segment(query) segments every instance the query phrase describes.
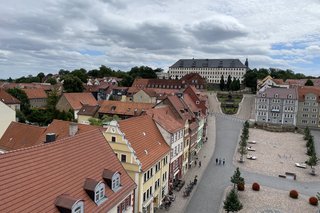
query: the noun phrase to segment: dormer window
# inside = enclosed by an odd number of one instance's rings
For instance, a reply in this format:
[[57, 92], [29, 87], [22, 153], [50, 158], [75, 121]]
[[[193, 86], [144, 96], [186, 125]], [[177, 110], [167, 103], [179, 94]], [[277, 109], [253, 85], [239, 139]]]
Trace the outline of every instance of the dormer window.
[[87, 193], [92, 200], [98, 205], [99, 205], [105, 201], [106, 200], [105, 189], [105, 184], [101, 181], [99, 182], [93, 179], [87, 178], [85, 181], [84, 188]]
[[58, 209], [60, 213], [68, 212], [75, 213], [84, 213], [84, 203], [82, 200], [78, 200], [66, 194], [63, 194], [58, 196], [55, 202], [55, 205]]
[[106, 168], [103, 172], [103, 178], [107, 184], [111, 189], [112, 191], [116, 192], [121, 189], [121, 173], [119, 172], [114, 172], [107, 169]]
[[292, 98], [292, 95], [290, 94], [289, 93], [288, 98]]
[[97, 203], [97, 204], [101, 202], [102, 200], [106, 198], [105, 195], [105, 184], [101, 182], [96, 186], [95, 191], [95, 203]]
[[262, 97], [265, 97], [265, 93], [262, 93]]
[[278, 94], [275, 94], [274, 97], [277, 98], [278, 98]]

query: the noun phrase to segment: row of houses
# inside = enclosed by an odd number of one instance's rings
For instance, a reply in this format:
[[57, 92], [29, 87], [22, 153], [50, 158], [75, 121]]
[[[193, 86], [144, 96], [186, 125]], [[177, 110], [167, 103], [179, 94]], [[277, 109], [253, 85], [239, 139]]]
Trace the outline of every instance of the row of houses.
[[[96, 100], [91, 93], [66, 93], [62, 95], [57, 105], [57, 109], [66, 111], [70, 109], [74, 110], [79, 123], [55, 120], [47, 127], [41, 127], [12, 122], [6, 130], [0, 140], [0, 162], [1, 174], [0, 181], [7, 184], [0, 189], [7, 192], [0, 195], [1, 199], [5, 205], [1, 205], [0, 212], [18, 212], [23, 209], [38, 212], [153, 212], [155, 208], [160, 206], [174, 183], [184, 177], [206, 139], [208, 98], [193, 86], [189, 86], [176, 93], [168, 93], [161, 99], [147, 103], [139, 103], [130, 101], [130, 97], [124, 99], [130, 102]], [[113, 120], [101, 126], [88, 125], [89, 118], [101, 118], [105, 115], [112, 116], [117, 115], [121, 120]]]
[[256, 110], [256, 116], [255, 118], [257, 122], [286, 125], [300, 126], [303, 127], [307, 126], [315, 128], [320, 128], [320, 87], [316, 86], [291, 86], [275, 87], [275, 85], [261, 87], [257, 94], [255, 102]]

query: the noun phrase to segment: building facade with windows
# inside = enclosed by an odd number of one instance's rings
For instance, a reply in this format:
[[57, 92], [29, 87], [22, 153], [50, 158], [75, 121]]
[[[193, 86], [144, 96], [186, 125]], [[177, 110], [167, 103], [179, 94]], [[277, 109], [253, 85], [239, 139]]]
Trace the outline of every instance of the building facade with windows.
[[107, 140], [128, 173], [138, 186], [137, 190], [135, 192], [135, 197], [134, 212], [154, 212], [154, 207], [159, 207], [168, 191], [169, 168], [170, 156], [170, 148], [163, 138], [156, 125], [150, 116], [146, 115], [143, 116], [135, 117], [117, 122], [112, 120], [109, 125], [105, 126], [104, 135]]
[[207, 83], [219, 84], [222, 76], [223, 76], [226, 83], [229, 74], [232, 79], [239, 79], [241, 84], [244, 76], [248, 68], [248, 61], [247, 59], [244, 65], [239, 59], [180, 59], [175, 63], [171, 66], [169, 68], [168, 72], [168, 76], [173, 79], [177, 78], [179, 79], [188, 74], [193, 73], [198, 73], [202, 77], [206, 79]]
[[298, 109], [298, 93], [297, 88], [267, 88], [263, 91], [258, 92], [255, 100], [256, 114], [256, 122], [260, 122], [276, 124], [292, 125], [296, 125], [296, 117]]
[[298, 88], [299, 100], [298, 106], [297, 121], [297, 126], [303, 126], [303, 127], [307, 126], [311, 127], [316, 128], [320, 127], [320, 121], [319, 116], [320, 104], [319, 106], [320, 100], [320, 87], [310, 86], [303, 86], [305, 87], [300, 87]]

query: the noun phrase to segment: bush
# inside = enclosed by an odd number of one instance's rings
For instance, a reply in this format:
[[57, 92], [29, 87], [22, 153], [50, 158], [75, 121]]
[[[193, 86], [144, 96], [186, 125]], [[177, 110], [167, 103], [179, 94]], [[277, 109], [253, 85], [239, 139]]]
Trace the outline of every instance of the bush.
[[310, 197], [309, 199], [309, 203], [312, 205], [317, 206], [318, 204], [318, 199], [315, 197]]
[[238, 191], [244, 191], [245, 190], [245, 186], [244, 183], [238, 183], [237, 186]]
[[289, 194], [291, 198], [297, 199], [298, 197], [298, 192], [295, 190], [291, 190]]
[[255, 182], [255, 183], [252, 184], [252, 190], [257, 191], [261, 190], [260, 189], [260, 185], [259, 184]]

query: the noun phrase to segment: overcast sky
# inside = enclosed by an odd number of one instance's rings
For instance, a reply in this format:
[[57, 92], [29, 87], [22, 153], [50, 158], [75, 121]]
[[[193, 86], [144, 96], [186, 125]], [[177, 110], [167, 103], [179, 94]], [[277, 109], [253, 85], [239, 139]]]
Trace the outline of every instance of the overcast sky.
[[320, 0], [275, 0], [271, 1], [253, 0], [153, 0], [9, 0], [0, 6], [0, 78], [19, 77], [40, 72], [49, 73], [56, 73], [61, 69], [72, 70], [78, 68], [92, 69], [97, 68], [102, 64], [115, 69], [128, 70], [134, 66], [144, 65], [154, 67], [160, 67], [167, 71], [169, 66], [181, 58], [238, 58], [243, 62], [248, 57], [250, 68], [271, 67], [289, 69], [311, 75], [320, 76]]

